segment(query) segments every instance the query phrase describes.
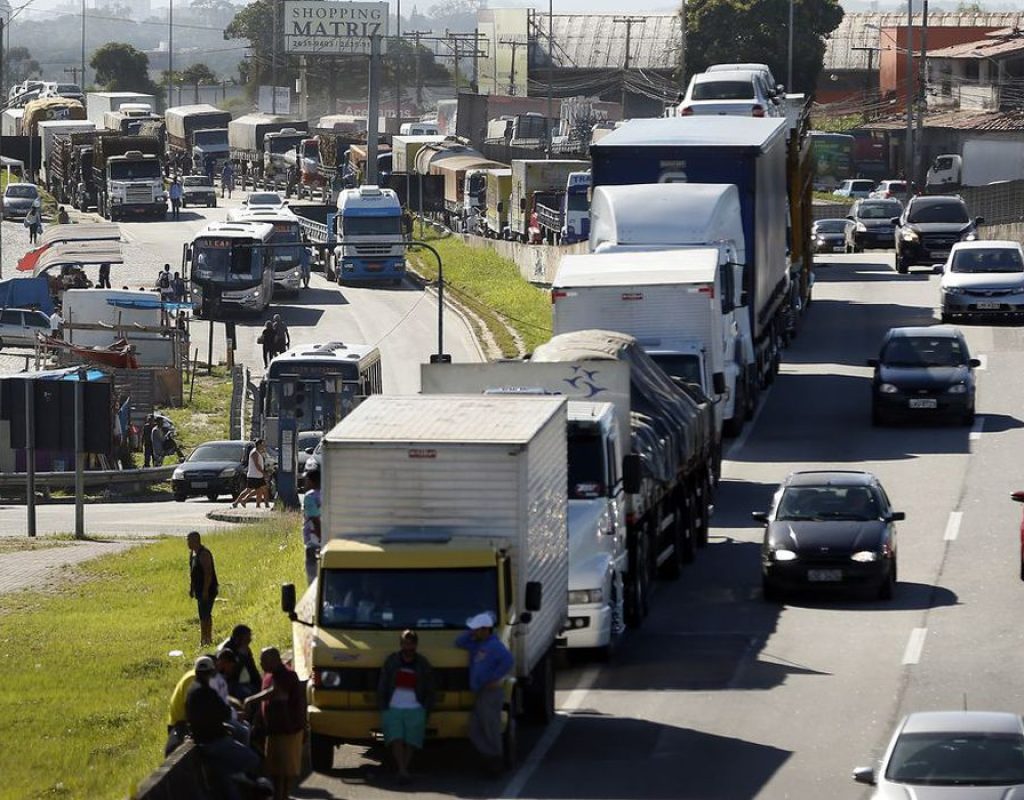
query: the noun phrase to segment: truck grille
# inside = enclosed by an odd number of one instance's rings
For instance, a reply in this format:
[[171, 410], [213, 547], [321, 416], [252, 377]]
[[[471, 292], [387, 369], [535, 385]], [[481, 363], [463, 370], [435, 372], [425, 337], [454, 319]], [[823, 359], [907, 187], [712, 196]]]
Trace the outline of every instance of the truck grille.
[[[340, 685], [331, 689], [343, 691], [360, 691], [371, 692], [377, 690], [380, 676], [380, 670], [376, 668], [343, 668], [337, 670], [341, 681]], [[436, 691], [443, 692], [469, 691], [469, 681], [468, 668], [434, 668], [433, 673]]]
[[360, 256], [390, 256], [392, 253], [393, 246], [389, 244], [361, 244], [354, 246], [356, 254]]
[[148, 185], [137, 186], [129, 185], [126, 190], [126, 203], [132, 204], [141, 203], [153, 203], [153, 194], [152, 187]]

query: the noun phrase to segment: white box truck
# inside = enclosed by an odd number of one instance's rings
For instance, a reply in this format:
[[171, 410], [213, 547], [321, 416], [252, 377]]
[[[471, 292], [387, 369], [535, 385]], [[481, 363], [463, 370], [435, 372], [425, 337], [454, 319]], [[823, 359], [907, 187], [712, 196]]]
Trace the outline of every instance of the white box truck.
[[509, 224], [512, 236], [522, 241], [528, 241], [531, 217], [539, 205], [551, 202], [554, 197], [565, 191], [570, 173], [586, 171], [590, 165], [587, 161], [550, 159], [552, 160], [513, 160], [511, 164], [512, 174], [512, 184], [509, 205]]
[[431, 661], [441, 695], [427, 722], [427, 739], [467, 738], [474, 697], [469, 690], [467, 654], [453, 644], [471, 616], [487, 611], [495, 621], [495, 633], [515, 655], [515, 667], [505, 681], [506, 700], [503, 720], [507, 752], [513, 749], [517, 714], [523, 711], [538, 721], [548, 721], [554, 714], [554, 658], [556, 641], [567, 621], [568, 580], [566, 488], [566, 414], [564, 398], [539, 397], [370, 396], [323, 438], [322, 546], [316, 580], [297, 606], [293, 586], [282, 588], [282, 607], [294, 620], [296, 671], [309, 684], [308, 707], [313, 769], [330, 770], [335, 744], [373, 742], [381, 733], [376, 694], [377, 673], [405, 628], [418, 631], [420, 651]]
[[144, 105], [152, 109], [156, 108], [156, 98], [150, 94], [127, 92], [89, 92], [86, 97], [86, 107], [87, 119], [93, 123], [98, 130], [104, 128], [105, 122], [105, 113], [117, 111], [124, 105]]

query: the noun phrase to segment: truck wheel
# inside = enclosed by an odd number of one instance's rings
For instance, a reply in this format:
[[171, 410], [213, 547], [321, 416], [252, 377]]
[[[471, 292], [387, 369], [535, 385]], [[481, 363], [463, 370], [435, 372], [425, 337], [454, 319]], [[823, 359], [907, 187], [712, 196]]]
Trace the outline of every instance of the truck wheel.
[[335, 747], [333, 739], [316, 733], [310, 732], [310, 739], [311, 765], [313, 772], [324, 773], [329, 773], [333, 770], [334, 754]]
[[710, 521], [711, 498], [712, 498], [710, 481], [705, 481], [702, 488], [696, 499], [696, 511], [698, 520], [693, 537], [697, 547], [702, 548], [707, 546], [709, 537]]
[[526, 717], [530, 722], [542, 725], [547, 724], [555, 716], [555, 686], [553, 653], [550, 649], [534, 668], [525, 700], [525, 707]]
[[626, 625], [631, 628], [640, 628], [649, 610], [650, 573], [648, 568], [649, 560], [649, 539], [646, 531], [640, 531], [631, 547], [630, 558], [631, 571], [627, 577], [628, 581], [626, 597]]

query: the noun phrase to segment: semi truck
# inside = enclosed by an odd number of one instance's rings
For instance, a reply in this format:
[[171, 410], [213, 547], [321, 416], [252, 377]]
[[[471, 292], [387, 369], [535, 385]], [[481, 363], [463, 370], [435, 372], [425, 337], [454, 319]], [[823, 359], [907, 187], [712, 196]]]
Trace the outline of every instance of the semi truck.
[[538, 202], [536, 207], [538, 224], [542, 235], [550, 244], [569, 244], [588, 239], [590, 224], [589, 206], [590, 172], [570, 172], [564, 190], [556, 194], [546, 203]]
[[438, 135], [417, 135], [403, 134], [392, 137], [392, 151], [393, 155], [392, 168], [394, 173], [403, 173], [414, 172], [415, 160], [417, 154], [424, 146], [444, 141], [445, 137]]
[[16, 136], [21, 135], [21, 123], [25, 109], [20, 107], [15, 108], [5, 108], [0, 116], [0, 135], [7, 136]]
[[93, 177], [97, 192], [97, 209], [101, 215], [113, 221], [133, 216], [148, 216], [161, 219], [165, 216], [167, 208], [159, 143], [155, 137], [135, 136], [121, 136], [113, 134], [96, 137], [92, 159]]
[[484, 215], [483, 228], [484, 235], [490, 238], [503, 238], [508, 225], [509, 211], [509, 203], [512, 186], [512, 170], [508, 168], [488, 170], [486, 174], [486, 187], [485, 196], [486, 210]]
[[792, 298], [788, 236], [792, 224], [789, 209], [787, 120], [779, 118], [752, 118], [738, 125], [734, 118], [706, 116], [632, 120], [591, 146], [593, 187], [614, 185], [674, 183], [733, 184], [738, 188], [745, 247], [744, 291], [747, 295], [754, 354], [751, 381], [754, 391], [774, 380], [789, 327]]
[[589, 166], [588, 162], [579, 160], [517, 160], [512, 160], [512, 184], [509, 202], [509, 225], [512, 237], [525, 242], [530, 238], [531, 217], [537, 210], [538, 201], [542, 204], [544, 200], [565, 191], [570, 173], [585, 171]]
[[49, 184], [49, 164], [53, 156], [57, 139], [62, 136], [90, 131], [95, 128], [89, 120], [49, 120], [40, 122], [38, 126], [40, 141], [40, 152], [42, 168], [42, 176], [45, 182]]
[[[714, 295], [706, 298], [711, 315], [677, 320], [678, 311], [660, 320], [644, 321], [663, 326], [659, 331], [642, 335], [628, 327], [619, 329], [638, 336], [678, 341], [680, 337], [673, 334], [673, 325], [689, 332], [682, 338], [701, 343], [698, 350], [721, 354], [721, 369], [701, 370], [703, 390], [716, 400], [726, 435], [738, 435], [754, 410], [758, 384], [750, 315], [746, 305], [749, 299], [743, 288], [747, 258], [739, 194], [735, 185], [674, 183], [598, 187], [593, 192], [589, 246], [592, 253], [618, 256], [645, 255], [645, 251], [665, 251], [673, 254], [663, 260], [652, 256], [652, 266], [674, 263], [681, 273], [692, 266], [705, 273], [714, 261]], [[640, 290], [635, 298], [623, 289], [622, 300], [641, 305], [657, 297]], [[630, 261], [619, 260], [606, 263], [628, 270]], [[575, 296], [565, 298], [567, 311]], [[638, 307], [635, 313], [642, 316], [647, 309]], [[724, 378], [724, 391], [716, 385]], [[686, 282], [686, 276], [675, 280]]]
[[282, 586], [282, 607], [293, 619], [294, 663], [299, 679], [306, 680], [312, 768], [323, 773], [332, 769], [336, 745], [374, 743], [381, 734], [376, 692], [379, 670], [405, 628], [418, 631], [420, 652], [432, 662], [438, 697], [427, 723], [426, 740], [467, 739], [475, 697], [469, 688], [467, 654], [454, 643], [471, 616], [490, 613], [496, 634], [514, 655], [514, 669], [501, 681], [505, 696], [502, 723], [506, 762], [514, 758], [517, 722], [521, 714], [542, 724], [554, 717], [555, 644], [568, 619], [566, 402], [559, 397], [405, 396], [372, 395], [323, 437], [322, 449], [322, 545], [316, 579], [297, 603], [294, 585]]
[[85, 211], [97, 206], [97, 193], [92, 164], [94, 144], [99, 135], [95, 130], [86, 132], [66, 134], [56, 137], [52, 154], [48, 162], [46, 171], [47, 187], [59, 204], [71, 204], [74, 208]]
[[198, 104], [167, 108], [165, 115], [165, 131], [168, 153], [179, 157], [183, 155], [189, 159], [194, 169], [206, 173], [206, 159], [214, 159], [213, 169], [218, 169], [228, 156], [228, 140], [227, 127], [231, 120], [231, 114], [208, 104]]
[[97, 129], [105, 127], [106, 113], [119, 111], [123, 105], [148, 106], [150, 112], [157, 107], [154, 95], [129, 92], [89, 92], [86, 97], [87, 118], [94, 124]]
[[125, 104], [118, 110], [105, 113], [103, 119], [103, 128], [124, 135], [142, 135], [143, 122], [160, 120], [160, 117], [152, 113], [148, 106], [129, 104]]
[[30, 102], [25, 106], [21, 124], [20, 134], [24, 136], [35, 137], [39, 135], [38, 125], [42, 122], [54, 120], [71, 121], [84, 121], [86, 117], [84, 108], [78, 100], [60, 97], [47, 97], [37, 99]]
[[261, 114], [249, 114], [230, 121], [228, 125], [228, 141], [231, 159], [248, 164], [248, 173], [255, 185], [261, 185], [272, 188], [279, 183], [287, 185], [294, 174], [296, 163], [293, 157], [290, 163], [286, 162], [285, 155], [290, 150], [294, 151], [307, 134], [307, 123], [286, 117]]
[[340, 191], [337, 202], [337, 212], [334, 219], [336, 248], [335, 259], [339, 284], [348, 281], [387, 281], [399, 286], [405, 274], [405, 249], [402, 243], [402, 212], [397, 195], [393, 190], [376, 186], [361, 186]]
[[[620, 481], [625, 444], [619, 439], [618, 420], [614, 403], [579, 399], [587, 395], [586, 388], [565, 383], [572, 374], [571, 366], [515, 361], [485, 363], [421, 364], [421, 393], [426, 394], [481, 394], [519, 397], [525, 394], [543, 394], [568, 397], [567, 412], [569, 602], [567, 627], [558, 641], [561, 647], [592, 650], [601, 658], [609, 656], [625, 626], [624, 587], [628, 567], [623, 489]], [[629, 364], [610, 361], [602, 366], [602, 384], [607, 394], [628, 405]]]
[[479, 214], [484, 210], [486, 184], [483, 172], [492, 169], [502, 169], [505, 165], [478, 155], [461, 155], [445, 158], [435, 159], [430, 165], [428, 174], [442, 176], [444, 180], [444, 206], [443, 219], [446, 226], [450, 228], [460, 228], [471, 214]]
[[[598, 329], [557, 335], [533, 351], [530, 365], [556, 365], [562, 370], [557, 382], [541, 382], [541, 388], [558, 391], [570, 397], [614, 404], [619, 437], [624, 453], [621, 465], [615, 463], [607, 474], [621, 480], [623, 493], [617, 530], [625, 531], [627, 558], [623, 592], [625, 622], [632, 627], [641, 627], [650, 607], [652, 586], [658, 574], [670, 579], [678, 577], [684, 564], [694, 559], [696, 548], [706, 545], [714, 488], [713, 435], [709, 420], [711, 412], [673, 382], [644, 351], [635, 338], [621, 333]], [[601, 462], [607, 465], [609, 456], [601, 455]], [[612, 483], [599, 491], [616, 489]], [[537, 376], [526, 386], [536, 386]]]

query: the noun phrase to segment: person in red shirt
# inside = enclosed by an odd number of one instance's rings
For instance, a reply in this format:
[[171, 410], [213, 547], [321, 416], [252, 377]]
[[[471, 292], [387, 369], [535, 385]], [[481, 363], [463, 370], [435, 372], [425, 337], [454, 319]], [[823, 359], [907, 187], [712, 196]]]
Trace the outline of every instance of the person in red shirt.
[[403, 785], [411, 782], [409, 768], [414, 751], [423, 748], [426, 729], [426, 721], [434, 701], [434, 684], [432, 668], [428, 660], [417, 652], [418, 636], [414, 630], [405, 630], [400, 636], [399, 651], [388, 656], [382, 668], [377, 693], [385, 744], [389, 746], [398, 772], [398, 780]]
[[264, 769], [274, 783], [274, 800], [288, 800], [291, 785], [301, 774], [302, 746], [306, 712], [304, 692], [296, 674], [283, 663], [279, 651], [275, 648], [269, 647], [261, 650], [260, 665], [264, 672], [261, 691], [249, 697], [245, 702], [247, 710], [259, 702], [262, 719], [262, 728], [266, 735]]

